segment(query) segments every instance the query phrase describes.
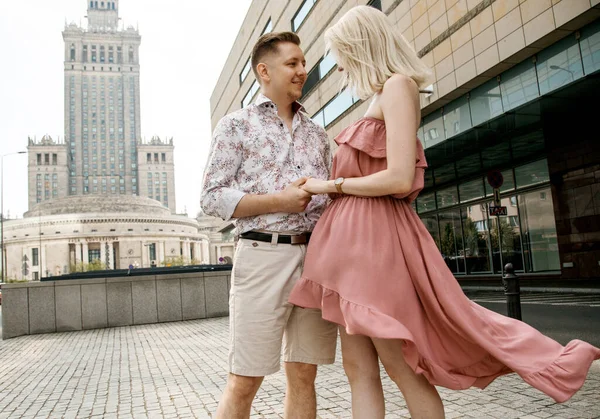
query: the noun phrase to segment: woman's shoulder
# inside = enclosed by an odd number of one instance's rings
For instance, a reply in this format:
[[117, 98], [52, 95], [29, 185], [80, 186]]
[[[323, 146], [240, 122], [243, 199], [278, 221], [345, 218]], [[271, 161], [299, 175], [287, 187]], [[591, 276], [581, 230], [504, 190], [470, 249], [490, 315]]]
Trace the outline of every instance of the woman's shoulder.
[[381, 92], [383, 96], [396, 94], [402, 91], [409, 91], [418, 95], [419, 88], [416, 82], [410, 77], [405, 75], [399, 74], [394, 74], [386, 80], [383, 87]]

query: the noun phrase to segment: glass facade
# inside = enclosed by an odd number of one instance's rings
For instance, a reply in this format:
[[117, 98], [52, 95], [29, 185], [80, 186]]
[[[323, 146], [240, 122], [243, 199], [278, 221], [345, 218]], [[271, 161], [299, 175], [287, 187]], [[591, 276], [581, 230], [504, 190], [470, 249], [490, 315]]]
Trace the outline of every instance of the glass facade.
[[[449, 269], [456, 275], [474, 275], [498, 273], [506, 263], [512, 263], [517, 272], [539, 272], [556, 271], [560, 269], [557, 238], [547, 164], [546, 160], [538, 160], [503, 171], [504, 183], [501, 189], [501, 205], [507, 207], [507, 217], [489, 216], [489, 206], [493, 204], [490, 199], [492, 191], [482, 174], [476, 178], [440, 188], [432, 192], [426, 192], [416, 199], [417, 212], [436, 243]], [[442, 167], [443, 177], [446, 181], [453, 176], [449, 167]]]

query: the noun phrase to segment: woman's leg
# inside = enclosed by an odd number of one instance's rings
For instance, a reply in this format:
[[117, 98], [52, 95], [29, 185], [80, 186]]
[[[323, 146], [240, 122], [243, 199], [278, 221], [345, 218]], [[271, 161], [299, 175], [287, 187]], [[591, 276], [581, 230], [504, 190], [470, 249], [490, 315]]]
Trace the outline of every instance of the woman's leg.
[[395, 382], [405, 398], [410, 414], [413, 419], [441, 419], [445, 418], [443, 403], [435, 387], [429, 383], [425, 376], [421, 374], [416, 374], [413, 370], [406, 362], [403, 355], [402, 349], [403, 341], [396, 339], [372, 339], [373, 343], [378, 355], [391, 379]]
[[352, 417], [355, 419], [375, 419], [384, 418], [385, 414], [385, 409], [383, 393], [380, 375], [379, 361], [373, 344], [370, 338], [362, 335], [348, 335], [342, 326], [340, 328], [343, 364], [345, 372], [349, 380], [352, 396]]

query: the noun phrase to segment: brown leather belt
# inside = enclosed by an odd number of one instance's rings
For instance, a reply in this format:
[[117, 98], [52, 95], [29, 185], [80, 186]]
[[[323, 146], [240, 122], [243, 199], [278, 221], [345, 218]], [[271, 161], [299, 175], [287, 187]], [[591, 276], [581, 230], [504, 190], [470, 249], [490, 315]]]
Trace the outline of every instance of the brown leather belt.
[[[311, 234], [310, 232], [308, 232], [295, 235], [287, 235], [279, 234], [277, 239], [277, 243], [284, 244], [290, 244], [295, 245], [304, 244], [308, 244]], [[251, 231], [240, 234], [240, 237], [246, 239], [259, 241], [264, 242], [272, 242], [273, 238], [273, 234]]]

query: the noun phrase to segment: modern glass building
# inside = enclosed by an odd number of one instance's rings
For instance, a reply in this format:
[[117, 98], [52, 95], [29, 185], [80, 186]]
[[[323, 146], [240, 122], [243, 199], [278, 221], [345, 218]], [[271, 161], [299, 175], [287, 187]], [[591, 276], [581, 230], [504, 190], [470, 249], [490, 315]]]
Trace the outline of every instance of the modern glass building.
[[[421, 98], [422, 123], [418, 135], [423, 144], [429, 165], [425, 188], [413, 205], [457, 279], [497, 279], [504, 265], [510, 262], [523, 277], [534, 279], [600, 279], [600, 147], [592, 122], [599, 117], [597, 99], [600, 95], [600, 5], [595, 0], [534, 1], [500, 0], [449, 0], [351, 1], [297, 0], [282, 4], [277, 1], [253, 2], [211, 98], [212, 126], [224, 115], [253, 102], [259, 89], [247, 65], [249, 52], [268, 21], [274, 31], [293, 30], [300, 35], [307, 60], [308, 77], [302, 101], [311, 116], [326, 128], [332, 140], [343, 128], [363, 115], [368, 104], [340, 91], [335, 61], [324, 53], [323, 31], [354, 5], [367, 4], [382, 10], [432, 69], [434, 81]], [[499, 189], [501, 205], [506, 207], [506, 216], [489, 216], [489, 208], [493, 203], [493, 192], [486, 175], [499, 170], [505, 180]]]

